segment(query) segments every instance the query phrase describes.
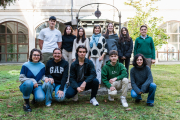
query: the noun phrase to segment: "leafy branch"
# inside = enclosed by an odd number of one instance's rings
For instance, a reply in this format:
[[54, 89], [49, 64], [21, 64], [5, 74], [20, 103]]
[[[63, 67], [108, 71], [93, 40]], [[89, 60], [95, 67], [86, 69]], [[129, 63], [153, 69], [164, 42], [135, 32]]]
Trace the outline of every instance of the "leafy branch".
[[130, 6], [132, 6], [136, 11], [136, 13], [134, 17], [132, 18], [127, 18], [129, 19], [128, 23], [128, 27], [127, 27], [129, 31], [130, 35], [134, 41], [137, 37], [141, 36], [140, 35], [140, 26], [143, 25], [147, 25], [148, 27], [148, 32], [147, 34], [152, 37], [157, 50], [157, 46], [162, 46], [162, 44], [167, 44], [166, 39], [169, 39], [168, 35], [165, 32], [165, 30], [159, 27], [160, 26], [158, 25], [163, 23], [163, 17], [157, 18], [159, 17], [152, 17], [152, 15], [153, 13], [158, 11], [158, 7], [153, 7], [153, 6], [157, 1], [161, 1], [159, 0], [149, 0], [149, 2], [144, 2], [141, 0], [127, 0], [129, 1], [124, 3], [124, 4]]

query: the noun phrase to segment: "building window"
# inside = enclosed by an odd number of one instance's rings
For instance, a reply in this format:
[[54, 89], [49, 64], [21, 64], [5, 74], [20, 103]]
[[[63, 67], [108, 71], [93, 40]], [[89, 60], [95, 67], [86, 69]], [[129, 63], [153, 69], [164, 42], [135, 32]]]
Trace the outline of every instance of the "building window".
[[28, 31], [27, 27], [20, 23], [12, 21], [10, 21], [8, 22], [0, 23], [0, 62], [23, 62], [27, 61], [28, 57], [29, 49]]
[[180, 26], [180, 22], [176, 21], [172, 21], [168, 22], [164, 24], [159, 28], [161, 28], [165, 29], [166, 34], [171, 38], [167, 40], [168, 44], [167, 45], [163, 45], [157, 52], [157, 56], [159, 61], [179, 61], [180, 59], [179, 60], [180, 51], [179, 53], [180, 43], [180, 32], [179, 28]]
[[[45, 22], [39, 25], [36, 29], [36, 33], [35, 46], [36, 48], [41, 49], [39, 47], [39, 43], [38, 38], [40, 31], [45, 28], [49, 27], [48, 21]], [[55, 28], [61, 31], [61, 33], [62, 35], [66, 26], [62, 23], [58, 22], [56, 22], [56, 24]]]

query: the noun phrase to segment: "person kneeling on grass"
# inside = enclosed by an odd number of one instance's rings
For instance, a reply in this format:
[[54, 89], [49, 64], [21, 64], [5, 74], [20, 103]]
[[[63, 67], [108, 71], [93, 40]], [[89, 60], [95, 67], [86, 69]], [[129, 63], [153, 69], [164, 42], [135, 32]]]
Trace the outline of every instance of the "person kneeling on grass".
[[151, 70], [147, 64], [145, 57], [141, 54], [137, 54], [134, 58], [133, 62], [133, 66], [135, 66], [131, 69], [130, 73], [132, 89], [131, 92], [132, 99], [133, 98], [137, 99], [134, 101], [137, 103], [139, 103], [141, 99], [142, 101], [141, 94], [145, 93], [149, 93], [148, 96], [147, 101], [147, 105], [153, 107], [154, 105], [154, 100], [156, 88], [156, 84], [154, 82], [153, 84], [153, 79], [152, 75]]
[[118, 62], [118, 52], [115, 50], [111, 50], [109, 53], [109, 58], [110, 60], [106, 62], [106, 64], [102, 69], [101, 76], [102, 74], [102, 81], [104, 84], [108, 89], [108, 97], [109, 101], [114, 101], [114, 97], [113, 96], [117, 94], [117, 90], [123, 89], [122, 90], [122, 95], [120, 96], [121, 102], [123, 106], [124, 107], [128, 107], [128, 104], [126, 100], [127, 93], [128, 87], [128, 82], [126, 69], [123, 64]]
[[99, 84], [98, 78], [97, 80], [96, 77], [96, 73], [94, 65], [90, 59], [85, 58], [87, 52], [87, 48], [83, 45], [81, 45], [76, 49], [76, 53], [78, 54], [78, 59], [74, 60], [76, 61], [72, 63], [70, 69], [70, 86], [67, 90], [66, 94], [66, 98], [73, 98], [76, 94], [81, 92], [87, 90], [91, 89], [91, 93], [90, 104], [91, 102], [94, 106], [98, 106], [99, 104], [96, 99], [96, 95], [98, 90]]
[[54, 90], [55, 92], [55, 97], [56, 101], [60, 102], [64, 100], [65, 98], [66, 88], [66, 84], [68, 76], [68, 62], [63, 59], [62, 58], [62, 53], [61, 49], [57, 48], [56, 47], [53, 51], [53, 59], [49, 60], [46, 65], [46, 70], [45, 74], [47, 78], [46, 78], [44, 83], [42, 87], [46, 94], [46, 103], [45, 101], [46, 106], [51, 106], [52, 100], [52, 94]]
[[29, 112], [33, 111], [32, 110], [29, 104], [29, 100], [31, 92], [34, 96], [32, 103], [39, 102], [43, 102], [45, 99], [45, 94], [42, 88], [42, 84], [41, 80], [43, 80], [44, 81], [46, 77], [45, 76], [45, 65], [39, 61], [43, 60], [42, 59], [42, 54], [40, 50], [36, 49], [32, 49], [30, 53], [30, 55], [29, 62], [24, 63], [21, 69], [20, 76], [19, 75], [19, 80], [21, 83], [20, 87], [19, 85], [20, 90], [23, 94], [23, 96], [25, 103], [23, 106], [24, 111]]

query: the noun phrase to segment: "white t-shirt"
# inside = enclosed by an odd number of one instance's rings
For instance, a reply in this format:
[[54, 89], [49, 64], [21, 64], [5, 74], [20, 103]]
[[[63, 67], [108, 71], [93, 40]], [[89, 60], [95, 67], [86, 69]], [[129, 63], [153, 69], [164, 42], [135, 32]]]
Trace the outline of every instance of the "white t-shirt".
[[62, 42], [62, 36], [60, 31], [56, 29], [52, 30], [48, 27], [49, 28], [45, 28], [40, 31], [38, 38], [39, 39], [44, 41], [43, 44], [42, 49], [42, 53], [48, 52], [49, 53], [53, 53], [53, 50], [56, 48], [58, 48], [58, 46], [57, 42]]

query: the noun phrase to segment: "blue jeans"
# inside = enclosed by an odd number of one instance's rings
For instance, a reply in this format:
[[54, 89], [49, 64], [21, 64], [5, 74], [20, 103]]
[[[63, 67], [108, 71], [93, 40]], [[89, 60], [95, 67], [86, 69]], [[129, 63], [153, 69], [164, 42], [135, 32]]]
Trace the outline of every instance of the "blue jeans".
[[[156, 88], [156, 84], [155, 83], [151, 83], [145, 93], [150, 93], [148, 94], [147, 103], [154, 103], [154, 100]], [[141, 95], [136, 93], [132, 88], [131, 93], [131, 97], [137, 99], [138, 100], [142, 100]]]
[[[93, 89], [91, 91], [91, 98], [90, 99], [92, 99], [94, 97], [96, 97], [99, 85], [99, 82], [97, 78], [95, 78], [95, 79], [91, 81], [91, 82], [86, 84], [85, 90]], [[77, 89], [75, 89], [70, 86], [67, 90], [66, 94], [66, 98], [68, 98], [69, 99], [74, 97], [77, 93], [78, 92]], [[83, 82], [78, 82], [78, 86], [80, 87]]]
[[38, 102], [43, 102], [45, 99], [45, 94], [43, 90], [42, 91], [42, 86], [41, 85], [37, 85], [39, 86], [35, 88], [33, 86], [33, 82], [30, 80], [26, 80], [22, 85], [21, 83], [20, 90], [23, 94], [23, 98], [25, 99], [29, 99], [30, 98], [30, 94], [33, 93], [35, 98], [35, 101]]
[[59, 93], [58, 95], [57, 93], [61, 85], [59, 84], [52, 83], [54, 84], [52, 84], [49, 82], [46, 83], [45, 81], [42, 87], [43, 91], [44, 90], [46, 94], [46, 99], [45, 104], [47, 105], [52, 103], [52, 94], [54, 90], [55, 92], [55, 97], [56, 101], [60, 102], [65, 100], [66, 86], [65, 84], [64, 89], [63, 93], [64, 91], [64, 96], [63, 97], [59, 97]]

